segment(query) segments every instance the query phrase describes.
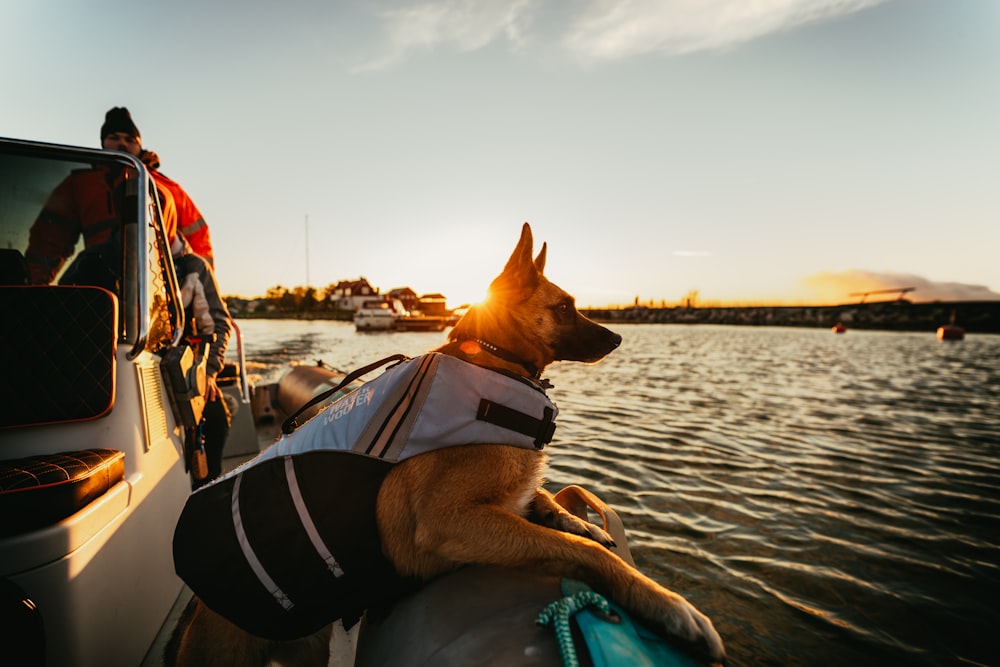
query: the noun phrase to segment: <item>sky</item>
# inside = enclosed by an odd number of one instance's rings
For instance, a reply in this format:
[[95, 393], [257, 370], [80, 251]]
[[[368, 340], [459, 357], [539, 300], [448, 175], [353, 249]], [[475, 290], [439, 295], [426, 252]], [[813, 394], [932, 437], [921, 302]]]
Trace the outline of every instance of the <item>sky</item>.
[[546, 275], [587, 306], [675, 303], [694, 292], [700, 304], [851, 303], [856, 292], [912, 286], [911, 301], [1000, 298], [1000, 2], [990, 0], [590, 0], [264, 1], [2, 0], [0, 12], [0, 136], [96, 147], [104, 114], [112, 105], [129, 107], [146, 148], [159, 153], [163, 172], [186, 188], [210, 225], [222, 293], [257, 297], [273, 287], [325, 286], [362, 277], [383, 291], [398, 287], [445, 294], [451, 307], [480, 300], [512, 251], [525, 221], [548, 247]]

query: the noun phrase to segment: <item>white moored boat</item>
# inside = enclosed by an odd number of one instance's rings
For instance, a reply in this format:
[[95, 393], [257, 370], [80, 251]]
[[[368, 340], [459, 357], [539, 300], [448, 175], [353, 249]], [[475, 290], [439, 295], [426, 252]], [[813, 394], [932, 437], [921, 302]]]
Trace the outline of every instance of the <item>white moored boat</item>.
[[408, 315], [400, 300], [396, 299], [387, 298], [383, 299], [373, 299], [364, 301], [353, 316], [356, 329], [360, 331], [390, 331], [396, 329], [397, 320]]

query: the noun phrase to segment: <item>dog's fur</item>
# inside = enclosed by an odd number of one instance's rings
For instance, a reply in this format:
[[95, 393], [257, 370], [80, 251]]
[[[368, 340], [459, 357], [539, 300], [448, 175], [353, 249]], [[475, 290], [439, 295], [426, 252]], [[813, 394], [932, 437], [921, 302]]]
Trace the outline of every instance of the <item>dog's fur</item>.
[[[550, 575], [580, 579], [612, 599], [653, 628], [700, 647], [712, 661], [724, 662], [724, 647], [710, 620], [684, 599], [634, 569], [606, 548], [612, 539], [599, 528], [565, 511], [541, 485], [547, 459], [543, 452], [496, 444], [447, 448], [407, 459], [392, 468], [382, 484], [375, 509], [384, 553], [400, 574], [425, 579], [470, 564], [531, 568]], [[473, 308], [455, 325], [440, 352], [532, 378], [556, 360], [596, 362], [618, 347], [621, 337], [579, 314], [570, 295], [543, 277], [546, 244], [534, 260], [531, 228], [525, 224], [518, 244], [502, 272], [491, 284], [489, 299]], [[324, 664], [329, 629], [298, 642], [274, 642], [248, 635], [194, 599], [179, 624], [167, 652], [168, 665], [262, 665], [277, 649], [311, 651], [316, 664]], [[505, 351], [501, 357], [471, 342], [477, 338]]]

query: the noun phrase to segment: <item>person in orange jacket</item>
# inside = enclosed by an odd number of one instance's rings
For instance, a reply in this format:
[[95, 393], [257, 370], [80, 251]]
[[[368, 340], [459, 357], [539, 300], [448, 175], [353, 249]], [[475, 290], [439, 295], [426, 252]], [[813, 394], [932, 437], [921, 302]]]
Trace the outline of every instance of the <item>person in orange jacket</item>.
[[170, 191], [173, 196], [177, 210], [179, 230], [191, 247], [192, 251], [201, 256], [208, 262], [210, 266], [214, 267], [214, 257], [209, 228], [198, 208], [180, 185], [159, 171], [160, 162], [156, 153], [144, 149], [139, 156], [150, 171], [155, 181]]
[[140, 133], [126, 107], [115, 107], [107, 112], [105, 122], [101, 130], [102, 147], [108, 150], [118, 150], [130, 153], [142, 160], [158, 185], [171, 193], [176, 208], [178, 229], [195, 253], [202, 256], [214, 267], [214, 257], [209, 228], [197, 206], [180, 185], [159, 171], [160, 161], [156, 152], [143, 149]]

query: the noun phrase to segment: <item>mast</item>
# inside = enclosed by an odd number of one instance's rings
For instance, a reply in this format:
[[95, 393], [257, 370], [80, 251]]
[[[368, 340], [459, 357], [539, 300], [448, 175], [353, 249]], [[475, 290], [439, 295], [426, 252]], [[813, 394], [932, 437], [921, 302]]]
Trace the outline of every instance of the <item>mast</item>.
[[309, 248], [308, 225], [309, 217], [307, 213], [305, 216], [305, 258], [306, 280], [306, 288], [310, 287], [311, 283], [310, 281], [309, 262]]

